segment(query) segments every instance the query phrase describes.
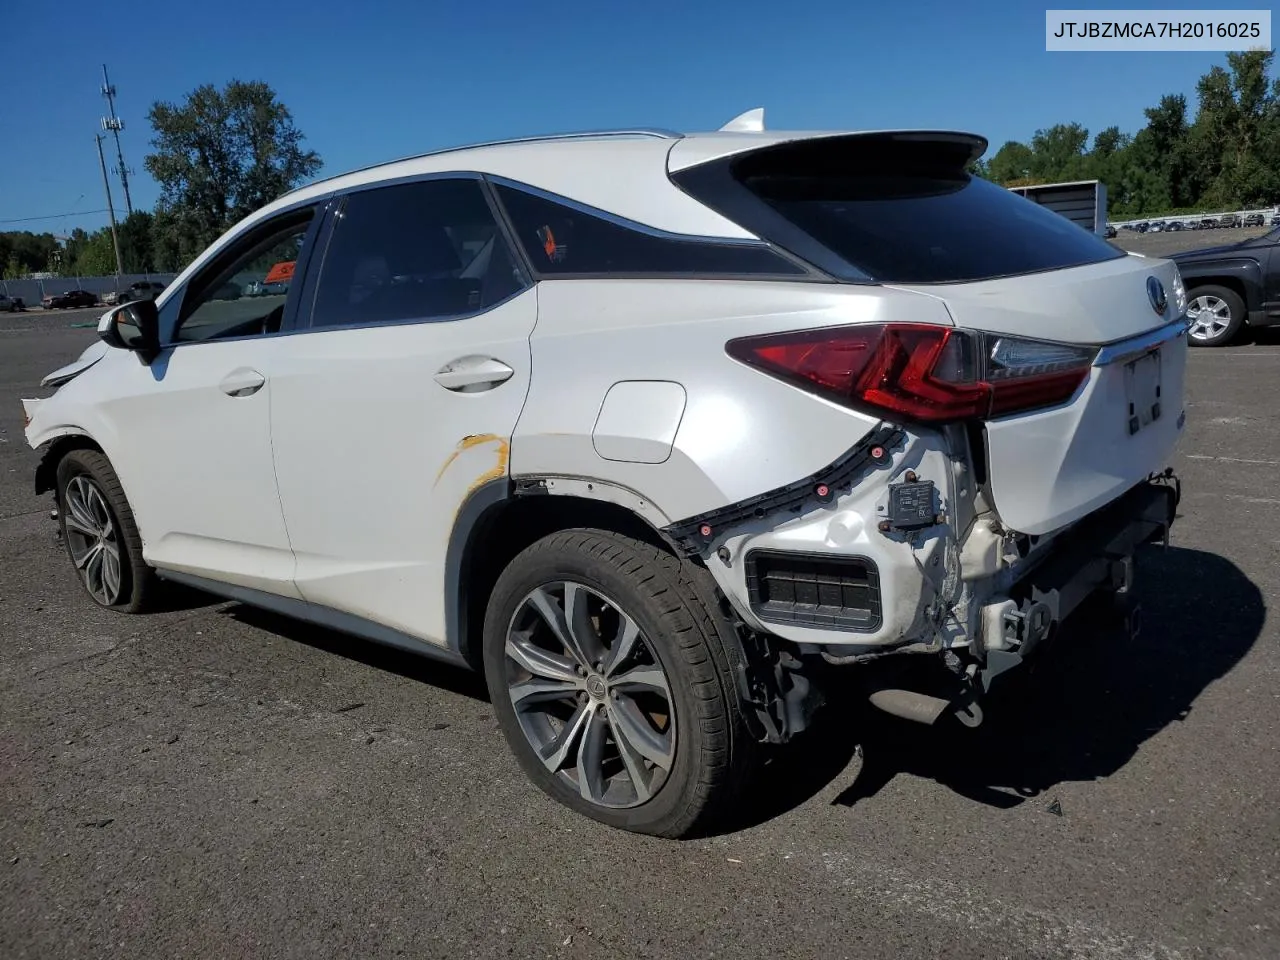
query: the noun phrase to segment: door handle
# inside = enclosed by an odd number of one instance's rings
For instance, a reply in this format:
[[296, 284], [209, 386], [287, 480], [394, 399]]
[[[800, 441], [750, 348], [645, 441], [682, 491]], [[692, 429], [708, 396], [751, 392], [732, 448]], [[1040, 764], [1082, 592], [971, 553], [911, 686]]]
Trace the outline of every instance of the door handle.
[[223, 378], [219, 385], [223, 392], [232, 397], [246, 397], [255, 394], [266, 382], [266, 377], [258, 371], [250, 368], [238, 368]]
[[452, 391], [472, 392], [497, 386], [511, 378], [515, 372], [513, 368], [495, 358], [482, 356], [466, 356], [452, 361], [444, 366], [434, 375], [434, 379], [442, 386]]

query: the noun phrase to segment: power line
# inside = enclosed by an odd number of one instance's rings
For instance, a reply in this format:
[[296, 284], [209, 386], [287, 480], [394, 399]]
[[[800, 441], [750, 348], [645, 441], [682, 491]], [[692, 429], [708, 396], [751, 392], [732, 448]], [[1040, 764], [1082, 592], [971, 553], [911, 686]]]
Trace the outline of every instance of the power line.
[[30, 222], [74, 216], [83, 216], [108, 212], [106, 208], [102, 209], [72, 212], [49, 215], [22, 218], [0, 219], [0, 223], [15, 223]]

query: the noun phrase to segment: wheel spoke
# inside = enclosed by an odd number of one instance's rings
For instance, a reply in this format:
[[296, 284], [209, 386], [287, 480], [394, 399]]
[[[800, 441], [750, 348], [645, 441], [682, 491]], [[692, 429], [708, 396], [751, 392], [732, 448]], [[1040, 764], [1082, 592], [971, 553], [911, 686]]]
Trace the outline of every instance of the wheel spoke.
[[82, 477], [76, 477], [69, 486], [67, 500], [68, 514], [75, 518], [79, 526], [88, 531], [90, 535], [97, 536], [99, 531], [99, 525], [93, 517], [86, 503], [83, 487], [85, 482]]
[[549, 771], [554, 773], [562, 769], [578, 747], [578, 743], [592, 712], [591, 704], [583, 704], [578, 706], [571, 718], [567, 721], [557, 737], [543, 747], [540, 753], [542, 761]]
[[652, 794], [650, 783], [652, 776], [645, 765], [643, 756], [636, 752], [629, 741], [620, 736], [611, 710], [608, 714], [610, 729], [631, 783], [638, 803], [642, 803], [648, 800]]
[[121, 585], [121, 568], [118, 556], [106, 548], [103, 552], [102, 576], [105, 598], [108, 603], [114, 603], [119, 597]]
[[75, 514], [73, 510], [69, 509], [64, 513], [64, 521], [68, 529], [81, 535], [89, 537], [97, 537], [98, 531], [88, 526]]
[[608, 729], [608, 724], [603, 711], [597, 707], [591, 709], [578, 754], [577, 767], [579, 790], [584, 799], [594, 803], [602, 803], [606, 787], [603, 766], [605, 742]]
[[661, 668], [655, 665], [646, 665], [634, 668], [614, 678], [611, 682], [611, 686], [615, 689], [628, 692], [654, 692], [659, 693], [669, 698], [669, 690], [665, 676]]
[[529, 602], [551, 629], [556, 638], [570, 655], [584, 668], [590, 670], [594, 665], [592, 646], [582, 644], [584, 634], [582, 621], [586, 620], [587, 633], [592, 633], [588, 617], [585, 591], [578, 584], [564, 583], [564, 608], [545, 588], [539, 588], [530, 595]]
[[533, 644], [526, 633], [512, 633], [506, 644], [506, 655], [535, 676], [553, 680], [577, 682], [579, 678], [573, 661], [566, 657], [558, 655]]
[[85, 567], [84, 574], [87, 586], [91, 593], [100, 596], [104, 593], [103, 580], [104, 551], [96, 547], [92, 552], [91, 558]]
[[606, 676], [612, 676], [631, 654], [640, 635], [639, 627], [631, 618], [619, 611], [621, 622], [617, 635], [609, 650], [604, 672]]
[[86, 504], [99, 529], [104, 532], [110, 527], [110, 514], [100, 493], [95, 486], [90, 485], [88, 490]]
[[566, 583], [564, 588], [565, 606], [565, 614], [569, 637], [574, 646], [574, 651], [584, 665], [590, 670], [603, 660], [605, 651], [596, 628], [592, 621], [588, 590], [575, 583]]
[[509, 691], [513, 705], [518, 709], [527, 709], [535, 704], [573, 698], [581, 688], [580, 683], [536, 677], [530, 680], [521, 681], [510, 686]]
[[672, 757], [672, 745], [669, 738], [653, 730], [631, 698], [623, 696], [611, 700], [608, 707], [608, 713], [613, 733], [620, 751], [624, 756], [631, 751], [665, 770], [670, 768]]
[[100, 544], [95, 543], [83, 552], [81, 556], [74, 558], [75, 565], [78, 570], [85, 571], [92, 560], [101, 552], [102, 548]]

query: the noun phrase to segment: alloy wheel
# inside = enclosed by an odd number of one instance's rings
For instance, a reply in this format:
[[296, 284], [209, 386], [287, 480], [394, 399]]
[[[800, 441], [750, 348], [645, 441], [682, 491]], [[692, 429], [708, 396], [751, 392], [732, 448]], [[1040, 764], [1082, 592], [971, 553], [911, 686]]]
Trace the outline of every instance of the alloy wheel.
[[507, 689], [522, 732], [545, 767], [591, 803], [608, 808], [628, 808], [645, 803], [661, 789], [672, 769], [676, 748], [676, 720], [670, 684], [657, 656], [635, 621], [605, 594], [574, 581], [557, 581], [534, 588], [519, 605], [509, 626], [505, 645]]
[[65, 488], [63, 518], [68, 548], [76, 570], [89, 593], [103, 605], [110, 606], [120, 602], [123, 582], [120, 545], [117, 526], [114, 522], [101, 490], [92, 479], [84, 475], [77, 475], [70, 480]]
[[1231, 322], [1230, 310], [1226, 301], [1212, 295], [1201, 295], [1192, 299], [1187, 310], [1187, 317], [1190, 322], [1188, 333], [1191, 338], [1201, 341], [1212, 341], [1221, 336]]

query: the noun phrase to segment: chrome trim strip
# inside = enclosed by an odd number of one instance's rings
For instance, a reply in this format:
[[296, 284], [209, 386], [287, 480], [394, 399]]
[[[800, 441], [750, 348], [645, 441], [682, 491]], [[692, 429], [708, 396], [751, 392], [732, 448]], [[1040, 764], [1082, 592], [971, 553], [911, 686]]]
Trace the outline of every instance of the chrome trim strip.
[[402, 157], [357, 168], [307, 183], [295, 188], [290, 194], [351, 175], [366, 172], [399, 163], [453, 153], [490, 147], [547, 142], [567, 142], [579, 140], [596, 140], [614, 138], [653, 139], [676, 140], [684, 138], [684, 134], [675, 131], [659, 128], [623, 129], [573, 132], [504, 139], [453, 146]]
[[1185, 315], [1177, 320], [1137, 337], [1101, 347], [1091, 365], [1098, 367], [1129, 359], [1148, 351], [1185, 334], [1189, 326]]

